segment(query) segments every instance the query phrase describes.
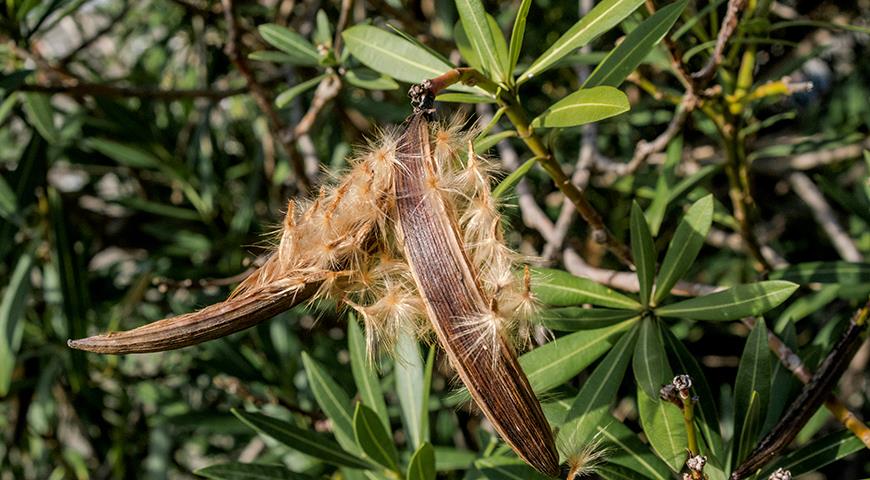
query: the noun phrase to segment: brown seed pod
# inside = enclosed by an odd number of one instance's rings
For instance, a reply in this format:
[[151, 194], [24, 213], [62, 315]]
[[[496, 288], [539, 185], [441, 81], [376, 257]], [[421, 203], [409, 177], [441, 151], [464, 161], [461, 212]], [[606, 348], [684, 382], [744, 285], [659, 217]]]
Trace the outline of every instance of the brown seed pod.
[[448, 205], [440, 195], [433, 193], [427, 180], [436, 175], [429, 137], [429, 124], [423, 114], [416, 114], [408, 120], [397, 149], [397, 157], [401, 167], [394, 176], [398, 227], [404, 252], [433, 328], [450, 361], [477, 404], [504, 440], [528, 463], [541, 472], [553, 476], [559, 475], [558, 456], [550, 427], [511, 346], [499, 330], [494, 330], [495, 342], [480, 341], [480, 332], [469, 319], [481, 318], [494, 314], [492, 305], [486, 301], [465, 252], [455, 218]]

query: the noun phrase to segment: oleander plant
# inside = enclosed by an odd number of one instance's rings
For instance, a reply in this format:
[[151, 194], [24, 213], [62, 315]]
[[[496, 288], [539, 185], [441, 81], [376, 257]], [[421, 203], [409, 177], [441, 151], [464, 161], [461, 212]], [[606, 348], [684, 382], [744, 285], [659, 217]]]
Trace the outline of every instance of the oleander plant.
[[589, 0], [569, 1], [240, 0], [6, 0], [0, 14], [0, 480], [146, 478], [397, 480], [597, 478], [608, 480], [848, 479], [869, 477], [870, 351], [870, 63], [870, 13], [863, 2]]

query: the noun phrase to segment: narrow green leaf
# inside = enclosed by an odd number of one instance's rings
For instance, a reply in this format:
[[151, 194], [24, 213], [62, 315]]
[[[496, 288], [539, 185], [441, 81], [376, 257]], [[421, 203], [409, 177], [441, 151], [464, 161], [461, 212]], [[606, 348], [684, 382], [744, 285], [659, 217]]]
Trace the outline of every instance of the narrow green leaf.
[[[770, 355], [768, 344], [768, 332], [764, 321], [760, 317], [748, 338], [739, 365], [734, 390], [734, 417], [735, 435], [739, 442], [736, 447], [733, 465], [737, 465], [753, 447], [766, 413], [767, 407], [769, 401], [771, 380]], [[757, 403], [757, 411], [751, 411], [754, 396]]]
[[194, 472], [195, 474], [209, 479], [218, 480], [262, 480], [266, 479], [287, 480], [308, 480], [314, 478], [307, 475], [296, 473], [289, 470], [283, 465], [275, 465], [252, 463], [230, 462], [228, 463], [218, 464], [199, 469]]
[[272, 63], [287, 64], [299, 66], [316, 66], [317, 62], [313, 60], [308, 56], [298, 53], [289, 54], [284, 52], [272, 50], [265, 50], [252, 52], [248, 55], [249, 59], [256, 61], [268, 62]]
[[259, 432], [272, 438], [288, 447], [333, 465], [359, 469], [371, 469], [372, 465], [353, 454], [344, 450], [334, 441], [326, 435], [300, 428], [286, 421], [271, 417], [258, 413], [241, 411], [233, 408], [232, 413], [247, 425]]
[[787, 280], [802, 284], [815, 283], [851, 285], [866, 283], [870, 283], [870, 263], [855, 263], [840, 261], [830, 262], [810, 262], [793, 265], [771, 272], [769, 279], [774, 280]]
[[467, 37], [483, 66], [486, 73], [493, 77], [502, 78], [495, 46], [495, 41], [492, 34], [484, 7], [481, 0], [455, 0], [457, 10]]
[[423, 444], [414, 452], [408, 465], [406, 480], [435, 480], [436, 476], [436, 461], [435, 450], [429, 442]]
[[323, 45], [330, 47], [332, 46], [332, 27], [325, 11], [321, 9], [319, 9], [316, 15], [316, 26], [313, 38], [316, 44]]
[[399, 36], [369, 25], [357, 25], [341, 32], [350, 53], [368, 67], [403, 82], [418, 83], [446, 72], [454, 67], [442, 60], [425, 49], [410, 42]]
[[528, 14], [531, 4], [531, 0], [521, 0], [513, 26], [510, 40], [509, 53], [509, 67], [507, 71], [508, 75], [512, 75], [516, 68], [522, 47]]
[[400, 87], [393, 79], [366, 68], [355, 68], [347, 71], [344, 78], [350, 84], [357, 87], [370, 90], [394, 90]]
[[625, 467], [616, 464], [606, 463], [595, 468], [595, 473], [605, 480], [637, 480], [637, 472]]
[[496, 100], [492, 97], [468, 93], [443, 93], [436, 96], [436, 101], [443, 102], [463, 103], [472, 104], [491, 104], [496, 103]]
[[498, 199], [508, 191], [514, 187], [532, 168], [537, 163], [537, 158], [531, 158], [525, 162], [499, 183], [492, 193], [494, 199]]
[[765, 281], [752, 284], [739, 285], [726, 290], [678, 302], [654, 309], [661, 316], [699, 320], [716, 321], [728, 321], [754, 315], [759, 315], [777, 306], [783, 302], [797, 289], [799, 285], [785, 281], [778, 280], [774, 281]]
[[537, 393], [542, 393], [560, 385], [577, 374], [610, 349], [617, 340], [617, 336], [637, 322], [637, 318], [632, 318], [621, 323], [601, 329], [581, 331], [558, 338], [521, 356], [519, 361], [528, 378], [533, 389]]
[[583, 88], [605, 85], [616, 87], [620, 85], [629, 74], [634, 71], [671, 28], [687, 5], [688, 0], [679, 0], [660, 9], [630, 32], [619, 45], [615, 47], [590, 75], [583, 84]]
[[474, 143], [474, 150], [478, 153], [484, 153], [501, 141], [505, 139], [515, 137], [518, 135], [516, 131], [511, 130], [504, 131], [477, 139]]
[[557, 440], [559, 445], [568, 451], [578, 451], [586, 444], [592, 441], [597, 433], [597, 429], [605, 420], [610, 418], [609, 413], [632, 355], [638, 328], [634, 328], [622, 336], [589, 377], [574, 400], [565, 418], [565, 423], [560, 427]]
[[342, 447], [353, 452], [358, 451], [355, 440], [350, 399], [345, 391], [341, 389], [322, 367], [303, 350], [302, 357], [310, 388], [318, 404], [331, 421], [336, 438]]
[[646, 393], [649, 398], [658, 400], [660, 391], [663, 385], [670, 382], [673, 377], [673, 373], [668, 363], [661, 332], [658, 320], [653, 317], [645, 317], [640, 324], [640, 332], [633, 358], [633, 370], [638, 384]]
[[284, 52], [292, 57], [306, 59], [312, 66], [318, 64], [320, 56], [314, 46], [299, 34], [283, 26], [275, 24], [266, 24], [258, 26], [258, 30], [260, 34], [266, 42]]
[[50, 101], [50, 96], [45, 94], [22, 92], [24, 111], [28, 121], [45, 140], [50, 144], [56, 144], [60, 142], [60, 133], [54, 123], [54, 111]]
[[507, 82], [511, 75], [509, 68], [509, 56], [507, 43], [499, 25], [492, 15], [486, 14], [487, 21], [494, 43], [494, 47], [496, 55], [497, 65], [497, 75], [503, 82]]
[[607, 462], [625, 467], [639, 473], [644, 478], [656, 480], [670, 480], [672, 476], [668, 466], [654, 454], [646, 444], [642, 443], [635, 433], [618, 420], [611, 416], [605, 426], [598, 426], [597, 431], [605, 445], [612, 445], [615, 451], [606, 457]]
[[532, 286], [533, 292], [542, 303], [553, 307], [582, 305], [588, 303], [594, 305], [613, 308], [637, 310], [642, 306], [635, 300], [586, 278], [574, 276], [564, 271], [552, 269], [532, 269]]
[[581, 125], [594, 122], [626, 112], [630, 109], [628, 100], [624, 93], [612, 87], [602, 86], [586, 89], [581, 89], [565, 97], [551, 106], [531, 122], [531, 127], [567, 127]]
[[406, 334], [401, 334], [397, 344], [395, 365], [396, 391], [401, 408], [403, 423], [411, 445], [415, 448], [419, 448], [428, 439], [423, 436], [423, 428], [421, 421], [424, 408], [423, 401], [423, 388], [424, 368], [418, 342], [413, 336]]
[[477, 457], [476, 453], [467, 450], [448, 447], [438, 447], [434, 447], [436, 466], [436, 471], [443, 471], [462, 470], [470, 468]]
[[606, 327], [639, 315], [636, 311], [595, 308], [570, 307], [547, 309], [540, 313], [538, 320], [543, 326], [556, 331], [571, 331], [586, 330]]
[[866, 448], [860, 439], [846, 429], [839, 432], [833, 433], [793, 451], [771, 463], [767, 468], [762, 471], [758, 478], [766, 478], [778, 468], [788, 470], [796, 477], [822, 468], [827, 465]]
[[11, 382], [12, 374], [16, 364], [15, 358], [21, 343], [24, 329], [24, 313], [30, 289], [30, 273], [34, 259], [32, 252], [26, 251], [19, 258], [9, 279], [9, 283], [4, 290], [0, 302], [0, 399], [8, 394]]
[[83, 145], [97, 151], [122, 165], [134, 168], [159, 168], [161, 163], [159, 159], [152, 153], [138, 146], [119, 142], [103, 138], [89, 138], [84, 140]]
[[434, 347], [429, 349], [424, 367], [424, 372], [423, 379], [420, 418], [420, 422], [421, 438], [427, 442], [430, 440], [429, 402], [432, 385], [432, 378], [434, 366], [436, 349]]
[[651, 234], [657, 236], [662, 223], [670, 201], [670, 193], [676, 181], [676, 170], [682, 159], [683, 143], [683, 139], [682, 135], [677, 135], [669, 143], [667, 147], [665, 161], [661, 168], [657, 177], [654, 197], [652, 201], [645, 212], [645, 216], [650, 226]]
[[655, 273], [655, 248], [648, 224], [643, 212], [635, 201], [632, 206], [630, 221], [631, 245], [632, 255], [635, 259], [640, 289], [639, 293], [640, 299], [642, 305], [649, 305], [649, 301], [652, 289]]
[[693, 263], [703, 244], [712, 222], [713, 208], [713, 195], [707, 195], [692, 205], [679, 224], [664, 258], [657, 277], [653, 299], [653, 305], [657, 304], [668, 295], [675, 283], [686, 273]]
[[0, 217], [12, 223], [12, 220], [17, 214], [17, 198], [14, 191], [12, 190], [4, 177], [0, 175]]
[[491, 456], [475, 460], [474, 465], [485, 478], [489, 480], [551, 480], [550, 477], [543, 475], [535, 470], [520, 459], [501, 456]]
[[520, 83], [527, 81], [548, 68], [561, 58], [587, 44], [592, 40], [615, 26], [624, 19], [642, 4], [644, 0], [604, 0], [598, 4], [564, 34], [539, 57], [520, 77]]
[[398, 471], [398, 454], [390, 434], [384, 428], [376, 412], [361, 403], [357, 403], [353, 419], [353, 428], [357, 444], [370, 459], [390, 470]]
[[368, 361], [367, 354], [366, 340], [354, 316], [349, 314], [348, 323], [348, 344], [352, 373], [362, 402], [376, 412], [386, 430], [389, 431], [390, 427], [389, 418], [381, 387], [374, 366]]
[[295, 98], [299, 95], [317, 86], [326, 76], [326, 74], [322, 74], [297, 84], [285, 90], [276, 97], [275, 103], [278, 108], [283, 108], [289, 104]]
[[682, 468], [686, 458], [687, 436], [681, 410], [673, 404], [659, 399], [657, 394], [652, 399], [648, 396], [643, 388], [637, 388], [639, 416], [643, 430], [655, 453], [662, 460], [675, 472], [679, 472]]
[[486, 70], [481, 60], [468, 37], [460, 19], [455, 24], [453, 29], [454, 35], [454, 40], [462, 58], [463, 58], [468, 66], [480, 72], [485, 72]]

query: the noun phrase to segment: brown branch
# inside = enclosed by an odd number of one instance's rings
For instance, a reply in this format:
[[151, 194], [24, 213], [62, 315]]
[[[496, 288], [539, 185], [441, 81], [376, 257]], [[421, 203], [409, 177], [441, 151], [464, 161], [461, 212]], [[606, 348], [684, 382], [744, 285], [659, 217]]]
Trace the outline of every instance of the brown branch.
[[311, 183], [306, 174], [304, 165], [302, 161], [291, 142], [287, 142], [282, 140], [280, 133], [284, 128], [283, 123], [273, 107], [269, 94], [257, 80], [239, 46], [239, 28], [234, 13], [233, 0], [222, 0], [223, 9], [228, 31], [225, 52], [240, 73], [245, 79], [251, 94], [263, 114], [267, 117], [272, 134], [281, 140], [280, 143], [288, 154], [301, 191], [309, 191]]
[[692, 74], [692, 78], [699, 82], [703, 83], [709, 81], [714, 75], [716, 70], [721, 63], [726, 45], [734, 33], [738, 24], [738, 15], [743, 8], [746, 0], [729, 0], [726, 15], [723, 21], [723, 24], [718, 34], [713, 53], [705, 66], [698, 71]]
[[833, 211], [820, 190], [804, 173], [794, 172], [788, 175], [788, 180], [796, 194], [807, 204], [816, 220], [828, 236], [835, 249], [843, 260], [853, 262], [862, 262], [864, 258], [852, 240], [839, 224]]

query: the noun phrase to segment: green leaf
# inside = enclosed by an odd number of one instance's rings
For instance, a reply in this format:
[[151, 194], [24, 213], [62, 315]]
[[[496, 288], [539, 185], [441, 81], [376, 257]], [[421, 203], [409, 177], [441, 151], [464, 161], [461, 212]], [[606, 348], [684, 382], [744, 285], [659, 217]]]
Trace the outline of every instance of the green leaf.
[[287, 480], [306, 480], [314, 478], [307, 475], [296, 473], [289, 470], [284, 465], [273, 465], [253, 463], [229, 462], [230, 463], [218, 464], [199, 469], [194, 472], [197, 475], [207, 478], [217, 480], [262, 480], [266, 479]]
[[592, 40], [615, 26], [624, 19], [642, 4], [644, 0], [604, 0], [596, 5], [593, 9], [575, 24], [541, 55], [520, 77], [520, 83], [527, 81], [548, 68], [561, 58], [587, 44]]
[[394, 90], [400, 87], [393, 79], [366, 68], [356, 68], [347, 71], [343, 78], [350, 84], [357, 87], [370, 90]]
[[551, 480], [549, 476], [545, 476], [538, 472], [521, 460], [502, 456], [491, 456], [475, 460], [474, 465], [487, 480]]
[[435, 480], [436, 476], [436, 468], [435, 451], [431, 444], [427, 443], [422, 444], [413, 454], [408, 465], [406, 480]]
[[670, 193], [676, 180], [676, 170], [682, 159], [683, 143], [683, 139], [682, 135], [677, 135], [668, 144], [666, 154], [666, 159], [657, 176], [655, 191], [653, 199], [645, 213], [652, 235], [657, 236], [670, 201]]
[[429, 349], [424, 367], [424, 372], [423, 379], [420, 418], [420, 422], [421, 438], [428, 442], [430, 438], [429, 404], [430, 398], [430, 394], [432, 387], [432, 380], [435, 358], [436, 348]]
[[475, 49], [472, 45], [466, 33], [461, 20], [460, 20], [455, 23], [453, 30], [454, 34], [454, 40], [462, 58], [463, 58], [468, 66], [480, 72], [485, 72], [485, 68]]
[[50, 144], [58, 144], [60, 141], [60, 133], [54, 123], [54, 111], [48, 95], [39, 93], [26, 93], [22, 92], [24, 111], [28, 121], [45, 140]]
[[726, 290], [678, 302], [654, 309], [659, 316], [712, 321], [727, 321], [764, 313], [782, 303], [798, 288], [797, 284], [785, 281], [765, 281], [752, 284], [739, 285]]
[[521, 0], [513, 26], [510, 40], [509, 53], [509, 67], [507, 71], [508, 75], [512, 75], [516, 68], [522, 47], [528, 14], [531, 4], [531, 0]]
[[474, 150], [478, 153], [484, 153], [501, 141], [505, 139], [518, 136], [517, 132], [513, 130], [506, 130], [498, 133], [477, 139], [474, 143]]
[[256, 61], [285, 64], [300, 66], [314, 66], [318, 64], [311, 59], [311, 58], [298, 52], [291, 54], [283, 52], [271, 50], [265, 50], [261, 51], [251, 52], [248, 56], [249, 59]]
[[333, 465], [359, 469], [371, 469], [372, 465], [355, 455], [344, 450], [334, 441], [326, 435], [300, 428], [286, 421], [267, 416], [259, 413], [241, 411], [233, 408], [231, 412], [247, 425], [264, 435], [271, 437], [283, 445]]
[[436, 101], [443, 102], [463, 103], [474, 104], [489, 104], [496, 103], [495, 99], [491, 97], [468, 93], [443, 93], [436, 96]]
[[598, 308], [568, 307], [547, 309], [540, 313], [537, 321], [547, 328], [558, 331], [576, 331], [607, 327], [638, 315], [637, 311], [604, 309]]
[[491, 15], [487, 14], [486, 16], [493, 40], [496, 54], [497, 64], [497, 74], [503, 82], [507, 82], [512, 73], [509, 69], [508, 47], [503, 34], [495, 18]]
[[637, 388], [639, 416], [643, 430], [655, 453], [661, 459], [675, 472], [679, 472], [684, 464], [686, 457], [687, 436], [681, 410], [673, 404], [659, 399], [657, 394], [652, 398], [647, 395], [644, 388]]
[[652, 290], [655, 273], [655, 265], [656, 261], [655, 248], [648, 224], [643, 212], [635, 201], [632, 206], [630, 221], [631, 245], [632, 256], [635, 260], [640, 289], [639, 293], [640, 299], [642, 305], [648, 305]]
[[305, 64], [313, 66], [318, 65], [320, 56], [314, 46], [299, 34], [283, 26], [275, 24], [266, 24], [258, 26], [258, 31], [265, 41], [285, 53], [292, 58], [304, 60]]
[[367, 352], [366, 341], [357, 321], [353, 315], [349, 315], [348, 322], [348, 344], [352, 373], [362, 402], [376, 412], [386, 430], [390, 429], [389, 418], [381, 387], [374, 366], [367, 360]]
[[283, 108], [288, 105], [291, 101], [299, 95], [315, 87], [328, 75], [322, 74], [305, 81], [297, 84], [289, 88], [278, 95], [275, 100], [275, 103], [278, 108]]
[[627, 35], [622, 42], [611, 51], [604, 60], [600, 63], [583, 84], [583, 88], [604, 85], [616, 87], [620, 85], [629, 74], [634, 71], [671, 28], [687, 5], [688, 0], [681, 0], [663, 7], [645, 20]]
[[554, 340], [521, 356], [519, 360], [522, 367], [528, 378], [533, 389], [537, 393], [542, 393], [560, 385], [577, 374], [610, 349], [617, 339], [616, 337], [635, 323], [637, 319], [633, 318], [609, 327], [593, 330], [580, 331]]
[[321, 45], [332, 46], [332, 28], [325, 10], [319, 9], [316, 15], [316, 26], [313, 38], [316, 43]]
[[377, 413], [361, 403], [357, 403], [353, 419], [354, 434], [357, 444], [370, 459], [390, 470], [398, 471], [398, 454], [390, 434], [384, 428]]
[[686, 273], [693, 263], [703, 244], [712, 222], [713, 210], [713, 195], [707, 195], [693, 204], [679, 224], [672, 239], [658, 274], [653, 299], [653, 305], [657, 304], [668, 295], [675, 283]]
[[492, 195], [494, 199], [498, 199], [508, 191], [514, 187], [532, 168], [537, 163], [537, 158], [532, 158], [527, 160], [509, 175], [500, 182], [497, 187], [493, 190]]
[[436, 471], [443, 471], [462, 470], [470, 468], [477, 457], [477, 453], [466, 450], [447, 447], [438, 447], [434, 447], [436, 466]]
[[403, 423], [411, 445], [415, 448], [419, 448], [427, 440], [424, 436], [422, 421], [424, 411], [428, 416], [428, 408], [424, 408], [423, 401], [424, 394], [423, 390], [424, 368], [418, 343], [414, 336], [403, 333], [399, 337], [396, 349], [395, 371], [396, 383], [396, 391], [401, 408]]
[[606, 456], [605, 460], [609, 463], [616, 464], [630, 469], [642, 475], [638, 478], [646, 478], [656, 480], [670, 480], [672, 476], [667, 465], [651, 452], [648, 446], [640, 441], [636, 434], [618, 420], [612, 416], [605, 426], [598, 426], [597, 431], [605, 445], [611, 445], [616, 448], [613, 453]]
[[335, 435], [340, 445], [344, 448], [354, 452], [358, 450], [356, 446], [351, 409], [351, 402], [346, 392], [340, 388], [322, 367], [303, 351], [302, 357], [310, 388], [318, 404], [332, 422]]
[[795, 477], [818, 470], [831, 463], [866, 448], [861, 440], [847, 430], [833, 433], [789, 453], [773, 462], [765, 469], [761, 473], [757, 478], [766, 478], [778, 468], [789, 470]]
[[787, 280], [802, 284], [815, 283], [851, 285], [866, 283], [870, 283], [870, 263], [855, 263], [840, 261], [832, 261], [830, 262], [810, 262], [793, 265], [771, 272], [769, 276], [770, 280]]
[[457, 10], [467, 37], [477, 56], [480, 60], [485, 71], [491, 77], [496, 77], [503, 80], [494, 40], [489, 24], [486, 13], [481, 0], [455, 0]]
[[84, 140], [83, 145], [97, 151], [122, 165], [133, 168], [160, 168], [161, 162], [154, 154], [136, 145], [123, 143], [103, 138], [89, 138]]
[[[766, 411], [770, 396], [771, 374], [767, 327], [760, 317], [748, 338], [739, 365], [734, 390], [734, 415], [735, 435], [739, 442], [736, 446], [735, 451], [734, 465], [738, 464], [752, 448], [759, 433]], [[757, 403], [756, 411], [752, 411], [754, 398]]]
[[574, 276], [564, 271], [551, 269], [532, 269], [532, 286], [533, 292], [542, 303], [551, 306], [571, 306], [589, 304], [611, 308], [640, 310], [641, 305], [635, 300], [586, 278]]
[[10, 389], [12, 374], [16, 364], [15, 358], [21, 344], [24, 328], [24, 314], [30, 290], [30, 273], [34, 260], [32, 252], [26, 251], [19, 258], [9, 278], [9, 282], [4, 291], [0, 303], [0, 398], [6, 397]]
[[630, 106], [627, 98], [624, 93], [612, 87], [603, 86], [586, 89], [581, 89], [565, 97], [551, 106], [531, 122], [532, 127], [568, 127], [591, 123], [620, 114], [629, 110]]
[[638, 385], [644, 390], [649, 398], [658, 400], [660, 390], [664, 384], [669, 383], [673, 377], [673, 373], [668, 363], [661, 332], [658, 320], [653, 317], [645, 317], [640, 324], [640, 332], [633, 358], [633, 368]]
[[4, 177], [0, 175], [0, 217], [12, 223], [14, 217], [18, 215], [17, 208], [17, 198], [14, 191], [12, 190]]
[[574, 399], [570, 409], [565, 418], [565, 423], [559, 428], [557, 443], [568, 451], [580, 451], [584, 445], [592, 441], [597, 433], [597, 427], [601, 425], [604, 420], [610, 418], [609, 413], [628, 366], [637, 336], [637, 328], [633, 328], [621, 338], [600, 363], [586, 381], [578, 394]]
[[425, 49], [399, 36], [369, 25], [357, 25], [341, 32], [350, 53], [368, 67], [403, 82], [418, 83], [437, 76], [446, 72], [454, 67], [442, 60]]

